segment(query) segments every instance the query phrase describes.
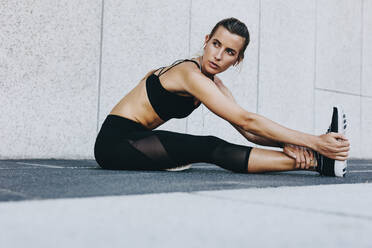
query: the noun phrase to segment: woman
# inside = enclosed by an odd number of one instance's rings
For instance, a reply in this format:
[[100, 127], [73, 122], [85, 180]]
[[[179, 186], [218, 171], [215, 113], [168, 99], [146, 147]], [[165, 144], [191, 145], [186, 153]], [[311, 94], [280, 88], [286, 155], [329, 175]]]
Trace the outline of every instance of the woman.
[[[249, 33], [245, 24], [234, 18], [228, 18], [217, 23], [205, 40], [203, 55], [196, 58], [177, 61], [170, 66], [158, 68], [147, 73], [137, 86], [121, 99], [106, 118], [97, 137], [94, 149], [96, 160], [101, 167], [107, 169], [136, 170], [161, 170], [174, 168], [196, 162], [212, 163], [231, 171], [243, 173], [255, 173], [271, 171], [286, 171], [300, 169], [317, 171], [324, 175], [343, 174], [349, 149], [349, 142], [343, 134], [334, 132], [318, 136], [307, 134], [286, 128], [257, 114], [248, 112], [238, 105], [230, 92], [219, 78], [215, 75], [227, 69], [240, 63], [244, 57], [244, 52], [250, 40]], [[202, 103], [217, 115], [231, 123], [242, 135], [252, 142], [263, 145], [283, 148], [283, 152], [233, 144], [214, 136], [200, 136], [161, 130], [152, 130], [172, 118], [185, 118]]]

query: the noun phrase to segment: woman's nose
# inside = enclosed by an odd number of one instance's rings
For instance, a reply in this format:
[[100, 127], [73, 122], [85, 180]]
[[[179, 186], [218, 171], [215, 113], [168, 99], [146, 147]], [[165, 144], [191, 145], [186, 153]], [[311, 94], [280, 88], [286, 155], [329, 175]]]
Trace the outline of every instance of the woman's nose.
[[219, 49], [217, 52], [216, 57], [215, 55], [216, 60], [220, 60], [222, 57], [223, 49]]

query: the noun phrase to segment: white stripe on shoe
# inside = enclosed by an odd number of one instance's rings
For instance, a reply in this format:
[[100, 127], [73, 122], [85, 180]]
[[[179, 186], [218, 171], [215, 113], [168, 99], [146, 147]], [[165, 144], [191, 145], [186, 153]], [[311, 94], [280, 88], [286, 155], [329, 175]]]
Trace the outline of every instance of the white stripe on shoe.
[[173, 168], [167, 169], [164, 170], [169, 171], [173, 171], [171, 172], [177, 171], [181, 171], [186, 170], [190, 168], [191, 168], [191, 164], [187, 164], [189, 165], [185, 165]]

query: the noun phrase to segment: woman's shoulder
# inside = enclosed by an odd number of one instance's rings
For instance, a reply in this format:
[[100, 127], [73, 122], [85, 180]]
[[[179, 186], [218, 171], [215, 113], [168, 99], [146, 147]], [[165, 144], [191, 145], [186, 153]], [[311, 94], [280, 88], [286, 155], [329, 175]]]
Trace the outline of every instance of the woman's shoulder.
[[185, 80], [195, 78], [195, 76], [199, 77], [203, 77], [204, 75], [201, 71], [199, 67], [195, 63], [187, 61], [187, 62], [182, 63], [182, 64], [179, 68], [178, 72], [182, 75]]
[[193, 73], [197, 72], [201, 74], [201, 67], [199, 62], [193, 59], [186, 59], [182, 62], [182, 66], [180, 68], [184, 70], [185, 73]]
[[156, 71], [159, 69], [152, 69], [151, 71], [147, 72], [145, 76], [141, 79], [141, 81], [147, 78]]

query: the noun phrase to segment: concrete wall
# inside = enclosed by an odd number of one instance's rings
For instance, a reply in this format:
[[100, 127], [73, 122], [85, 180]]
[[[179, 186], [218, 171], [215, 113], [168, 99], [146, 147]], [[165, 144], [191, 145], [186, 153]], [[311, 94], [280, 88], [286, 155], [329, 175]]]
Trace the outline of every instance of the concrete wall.
[[[348, 135], [352, 144], [350, 156], [354, 158], [372, 158], [372, 93], [372, 33], [367, 31], [372, 29], [372, 0], [277, 0], [205, 1], [199, 0], [177, 1], [166, 0], [150, 1], [106, 0], [46, 1], [6, 0], [0, 2], [0, 118], [0, 159], [13, 158], [93, 158], [93, 147], [96, 135], [105, 117], [116, 103], [137, 84], [147, 71], [169, 64], [180, 58], [194, 57], [201, 53], [204, 37], [218, 20], [233, 16], [247, 23], [252, 40], [246, 51], [245, 59], [240, 68], [232, 68], [220, 75], [240, 105], [249, 111], [259, 113], [287, 127], [314, 134], [322, 134], [328, 129], [333, 104], [342, 104], [349, 118]], [[255, 146], [243, 138], [230, 124], [216, 116], [203, 105], [187, 118], [171, 120], [157, 129], [206, 135], [211, 134], [235, 143]]]

